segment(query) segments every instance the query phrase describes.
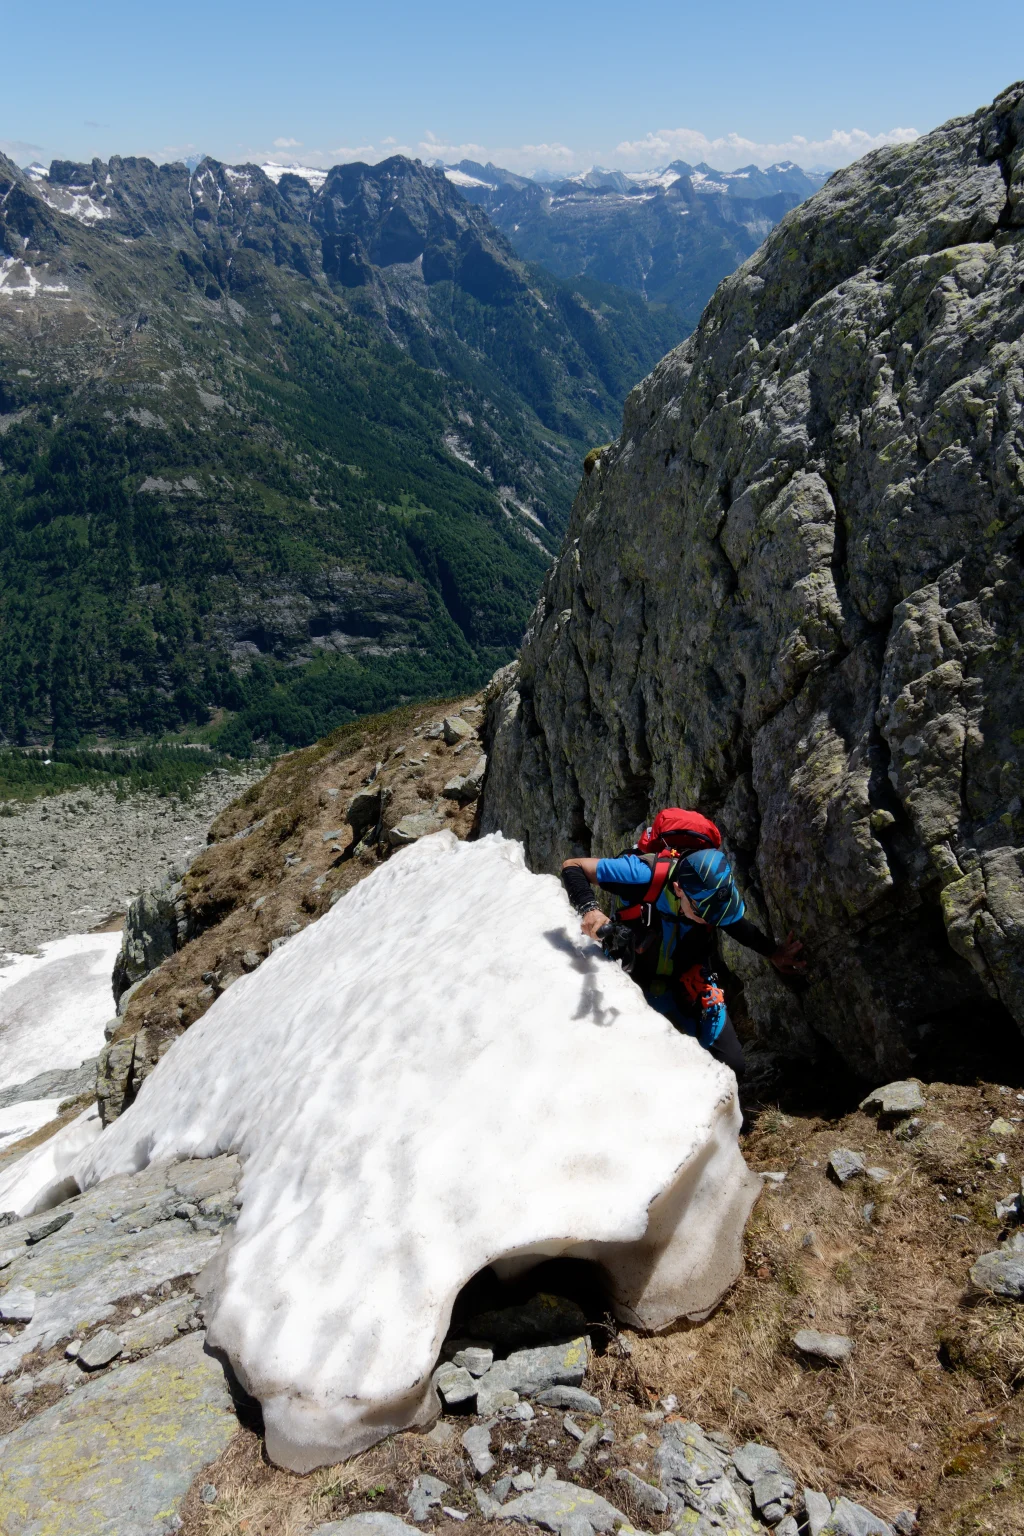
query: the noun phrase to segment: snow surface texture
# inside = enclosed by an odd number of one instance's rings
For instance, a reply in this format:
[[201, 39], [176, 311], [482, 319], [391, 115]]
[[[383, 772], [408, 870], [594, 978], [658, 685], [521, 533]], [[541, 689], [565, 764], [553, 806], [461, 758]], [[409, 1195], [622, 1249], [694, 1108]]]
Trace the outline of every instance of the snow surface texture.
[[584, 938], [557, 879], [528, 873], [520, 845], [496, 835], [468, 844], [440, 831], [404, 850], [227, 992], [170, 1048], [128, 1109], [74, 1165], [81, 1188], [156, 1160], [239, 1153], [244, 1161], [239, 1224], [213, 1266], [209, 1340], [226, 1350], [243, 1384], [262, 1402], [268, 1451], [275, 1461], [300, 1472], [347, 1457], [394, 1431], [430, 1422], [439, 1409], [430, 1379], [459, 1289], [489, 1263], [506, 1272], [556, 1254], [595, 1259], [605, 1267], [621, 1317], [651, 1327], [707, 1313], [740, 1271], [742, 1227], [760, 1184], [742, 1162], [735, 1077], [648, 1007], [634, 983]]
[[0, 966], [0, 1089], [24, 1081], [48, 1069], [75, 1066], [103, 1048], [105, 1023], [115, 1014], [111, 980], [114, 961], [121, 945], [121, 932], [72, 935], [43, 945], [37, 955], [7, 955]]

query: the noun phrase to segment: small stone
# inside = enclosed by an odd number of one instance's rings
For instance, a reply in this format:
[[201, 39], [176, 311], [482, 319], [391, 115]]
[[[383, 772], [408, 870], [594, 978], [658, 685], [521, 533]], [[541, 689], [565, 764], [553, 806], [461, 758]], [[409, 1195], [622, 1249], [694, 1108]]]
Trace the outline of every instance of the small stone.
[[784, 1171], [762, 1171], [759, 1176], [767, 1182], [778, 1185], [784, 1183], [789, 1175]]
[[820, 1536], [893, 1536], [892, 1527], [864, 1507], [840, 1496], [836, 1502], [829, 1519], [822, 1528]]
[[915, 1116], [900, 1123], [894, 1133], [897, 1139], [903, 1142], [911, 1141], [921, 1134], [924, 1122], [920, 1117]]
[[602, 1404], [598, 1398], [580, 1388], [562, 1385], [546, 1388], [536, 1398], [537, 1403], [544, 1407], [565, 1409], [597, 1416], [602, 1412]]
[[415, 1479], [408, 1497], [407, 1508], [411, 1519], [418, 1523], [428, 1519], [432, 1510], [440, 1505], [443, 1494], [448, 1491], [449, 1486], [438, 1478], [428, 1475], [421, 1475]]
[[[789, 1476], [775, 1471], [761, 1473], [754, 1482], [752, 1488], [754, 1503], [760, 1511], [767, 1511], [773, 1506], [779, 1506], [778, 1519], [788, 1512], [795, 1492], [795, 1484]], [[770, 1523], [775, 1523], [768, 1514]]]
[[679, 1405], [677, 1397], [672, 1393], [660, 1399], [660, 1406], [666, 1414], [670, 1414], [676, 1411]]
[[461, 1443], [471, 1461], [478, 1476], [483, 1476], [495, 1466], [495, 1459], [491, 1451], [490, 1429], [485, 1425], [475, 1425], [463, 1434]]
[[913, 1080], [905, 1080], [891, 1083], [876, 1089], [861, 1102], [860, 1109], [878, 1114], [881, 1124], [892, 1124], [915, 1114], [926, 1106], [921, 1084]]
[[465, 1521], [468, 1517], [468, 1513], [449, 1506], [442, 1506], [442, 1513], [450, 1518], [460, 1522]]
[[440, 1366], [434, 1373], [434, 1385], [448, 1406], [456, 1405], [470, 1400], [478, 1394], [475, 1380], [466, 1369], [453, 1363]]
[[855, 1151], [845, 1148], [836, 1148], [829, 1153], [828, 1170], [840, 1185], [844, 1186], [851, 1180], [865, 1173], [865, 1165], [863, 1157]]
[[876, 1207], [874, 1202], [867, 1202], [862, 1207], [862, 1218], [867, 1225], [871, 1225], [875, 1215]]
[[583, 1441], [586, 1432], [572, 1419], [571, 1415], [566, 1414], [563, 1419], [563, 1427], [567, 1434], [578, 1441]]
[[775, 1536], [799, 1536], [799, 1527], [795, 1518], [791, 1515], [786, 1515], [775, 1528]]
[[250, 973], [258, 968], [261, 962], [261, 958], [257, 952], [251, 949], [244, 952], [241, 958], [241, 963], [244, 971]]
[[447, 1449], [455, 1441], [456, 1433], [452, 1426], [443, 1421], [439, 1421], [424, 1437], [425, 1441], [429, 1443], [438, 1449]]
[[831, 1502], [824, 1493], [804, 1487], [803, 1494], [804, 1504], [806, 1512], [809, 1536], [820, 1536], [821, 1531], [831, 1515], [832, 1509]]
[[104, 1367], [123, 1352], [122, 1340], [113, 1330], [104, 1328], [90, 1338], [81, 1346], [78, 1356], [79, 1364], [89, 1371]]
[[893, 1527], [898, 1536], [912, 1536], [918, 1525], [917, 1517], [912, 1510], [904, 1510], [897, 1514], [893, 1522]]
[[1008, 1251], [1004, 1248], [982, 1254], [970, 1269], [970, 1279], [977, 1289], [1016, 1300], [1024, 1300], [1024, 1252]]
[[535, 1485], [533, 1476], [529, 1471], [525, 1471], [513, 1476], [511, 1484], [512, 1488], [520, 1493], [532, 1489]]
[[488, 1347], [480, 1346], [467, 1346], [453, 1355], [451, 1364], [465, 1369], [474, 1377], [480, 1377], [491, 1367], [494, 1358], [493, 1350]]
[[810, 1329], [802, 1329], [793, 1336], [793, 1344], [800, 1353], [808, 1357], [835, 1364], [842, 1363], [851, 1357], [855, 1348], [854, 1341], [849, 1337], [835, 1334], [825, 1333]]
[[588, 1430], [581, 1441], [577, 1450], [567, 1464], [570, 1471], [580, 1471], [584, 1468], [589, 1457], [596, 1447], [604, 1432], [604, 1425], [599, 1422]]
[[732, 1387], [731, 1394], [734, 1401], [748, 1404], [752, 1401], [748, 1394], [741, 1388], [737, 1386]]
[[513, 1389], [486, 1383], [486, 1377], [479, 1379], [480, 1383], [477, 1393], [476, 1411], [479, 1415], [487, 1417], [514, 1408], [519, 1400], [519, 1394]]
[[988, 1128], [988, 1134], [1004, 1137], [1014, 1135], [1015, 1131], [1014, 1125], [1003, 1117], [997, 1117]]
[[627, 1469], [619, 1469], [614, 1476], [629, 1488], [635, 1503], [648, 1515], [656, 1516], [664, 1514], [668, 1507], [668, 1497], [663, 1491], [646, 1482]]
[[202, 1487], [200, 1495], [201, 1501], [207, 1505], [211, 1505], [215, 1503], [217, 1498], [217, 1490], [214, 1484], [208, 1483]]
[[501, 1507], [500, 1503], [484, 1490], [479, 1488], [473, 1491], [481, 1515], [487, 1522], [500, 1516]]
[[664, 1410], [659, 1409], [648, 1412], [641, 1415], [642, 1422], [651, 1427], [656, 1427], [663, 1422], [666, 1416]]
[[443, 818], [430, 811], [407, 814], [388, 832], [388, 840], [392, 848], [406, 846], [441, 829], [444, 824]]
[[865, 1169], [867, 1178], [872, 1182], [878, 1184], [883, 1183], [892, 1177], [890, 1170], [880, 1166], [870, 1167], [870, 1166]]
[[65, 1212], [46, 1218], [38, 1224], [31, 1227], [27, 1230], [25, 1241], [30, 1245], [34, 1245], [61, 1229], [72, 1220], [74, 1212]]
[[997, 1219], [1003, 1222], [1020, 1220], [1024, 1203], [1020, 1195], [1014, 1193], [996, 1201], [994, 1208]]
[[500, 1478], [493, 1484], [491, 1492], [496, 1500], [501, 1504], [506, 1499], [511, 1488], [511, 1476], [505, 1476]]

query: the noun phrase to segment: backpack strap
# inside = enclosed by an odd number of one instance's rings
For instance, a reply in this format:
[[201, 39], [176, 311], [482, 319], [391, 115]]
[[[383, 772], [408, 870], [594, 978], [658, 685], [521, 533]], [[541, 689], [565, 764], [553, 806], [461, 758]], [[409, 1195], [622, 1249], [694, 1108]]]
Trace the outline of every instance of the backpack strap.
[[628, 922], [641, 920], [644, 927], [650, 927], [653, 920], [654, 909], [678, 861], [678, 855], [674, 853], [639, 854], [651, 870], [651, 880], [646, 892], [640, 902], [618, 912], [617, 917], [619, 921]]

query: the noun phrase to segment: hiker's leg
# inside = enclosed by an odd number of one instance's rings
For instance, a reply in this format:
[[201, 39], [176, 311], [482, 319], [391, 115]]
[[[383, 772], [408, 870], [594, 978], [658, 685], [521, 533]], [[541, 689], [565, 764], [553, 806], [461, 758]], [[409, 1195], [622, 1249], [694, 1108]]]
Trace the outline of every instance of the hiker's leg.
[[730, 1019], [726, 1016], [725, 1022], [709, 1049], [711, 1054], [733, 1070], [739, 1081], [745, 1076], [746, 1067], [743, 1049]]

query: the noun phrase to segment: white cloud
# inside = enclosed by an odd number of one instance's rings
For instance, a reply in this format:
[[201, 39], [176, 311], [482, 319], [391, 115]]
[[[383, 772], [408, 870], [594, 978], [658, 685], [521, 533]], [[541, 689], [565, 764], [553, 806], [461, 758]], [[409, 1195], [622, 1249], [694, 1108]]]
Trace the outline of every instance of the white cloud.
[[282, 137], [274, 140], [274, 148], [281, 150], [302, 147], [302, 142], [294, 138], [286, 137]]
[[887, 145], [910, 143], [919, 136], [917, 129], [901, 127], [873, 135], [861, 129], [843, 130], [834, 128], [827, 139], [809, 139], [797, 133], [783, 143], [760, 142], [732, 133], [711, 139], [698, 130], [682, 128], [648, 132], [642, 139], [619, 142], [613, 153], [614, 163], [628, 169], [646, 169], [678, 158], [693, 162], [708, 160], [718, 169], [729, 170], [750, 162], [764, 166], [780, 160], [792, 160], [806, 167], [821, 165], [836, 167], [850, 163], [872, 150]]

